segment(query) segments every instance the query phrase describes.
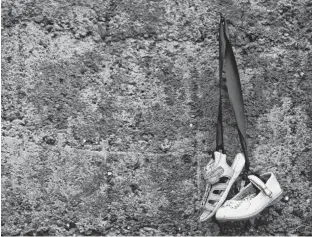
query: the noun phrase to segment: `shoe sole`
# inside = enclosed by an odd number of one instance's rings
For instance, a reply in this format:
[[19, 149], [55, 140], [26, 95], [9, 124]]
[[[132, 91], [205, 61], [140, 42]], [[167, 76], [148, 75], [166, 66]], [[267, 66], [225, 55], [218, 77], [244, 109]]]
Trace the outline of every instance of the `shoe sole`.
[[264, 209], [273, 205], [280, 201], [282, 197], [283, 191], [274, 199], [273, 201], [266, 206], [258, 211], [256, 213], [249, 216], [248, 216], [241, 218], [229, 219], [221, 218], [223, 219], [217, 218], [216, 219], [220, 222], [231, 222], [242, 221], [254, 218], [260, 214]]
[[229, 182], [229, 183], [222, 196], [215, 208], [213, 212], [206, 218], [202, 220], [199, 221], [202, 222], [203, 222], [211, 219], [215, 214], [220, 207], [224, 202], [232, 186], [243, 169], [243, 168], [245, 164], [245, 159], [244, 155], [240, 153], [240, 154], [243, 158], [243, 159], [238, 156], [237, 155], [231, 167], [234, 171], [234, 173]]

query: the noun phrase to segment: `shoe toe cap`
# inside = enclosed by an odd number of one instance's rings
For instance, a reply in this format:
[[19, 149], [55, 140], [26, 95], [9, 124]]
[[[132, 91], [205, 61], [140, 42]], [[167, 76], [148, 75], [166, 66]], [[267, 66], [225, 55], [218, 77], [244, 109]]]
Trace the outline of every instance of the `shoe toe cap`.
[[206, 221], [212, 218], [213, 215], [212, 212], [208, 211], [204, 211], [200, 217], [200, 222]]
[[217, 220], [230, 219], [234, 219], [238, 217], [242, 212], [242, 211], [239, 205], [240, 203], [241, 202], [232, 201], [225, 204], [228, 204], [224, 206], [218, 209], [218, 210], [216, 213], [216, 218]]
[[221, 207], [216, 213], [216, 218], [217, 220], [221, 220], [225, 218], [225, 217], [229, 217], [230, 212], [231, 213], [228, 209], [229, 208], [223, 208]]

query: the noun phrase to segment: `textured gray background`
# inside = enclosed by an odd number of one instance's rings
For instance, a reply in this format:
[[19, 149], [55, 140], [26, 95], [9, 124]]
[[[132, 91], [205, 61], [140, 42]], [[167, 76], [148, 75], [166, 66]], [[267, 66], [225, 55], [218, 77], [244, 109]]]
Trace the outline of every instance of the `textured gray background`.
[[[312, 109], [311, 25], [312, 3], [307, 0], [258, 1], [206, 0], [153, 1], [149, 0], [49, 0], [39, 1], [31, 0], [2, 0], [2, 11], [2, 216], [1, 229], [3, 235], [185, 235], [312, 235], [311, 205], [312, 155], [311, 149]], [[199, 206], [204, 187], [201, 169], [208, 161], [215, 146], [215, 127], [218, 98], [218, 44], [217, 39], [219, 11], [230, 20], [230, 33], [241, 77], [248, 125], [248, 142], [252, 169], [261, 173], [271, 171], [275, 173], [289, 199], [265, 210], [254, 222], [222, 223], [199, 223]], [[229, 102], [225, 100], [225, 114], [224, 118], [226, 147], [230, 162], [240, 148]]]

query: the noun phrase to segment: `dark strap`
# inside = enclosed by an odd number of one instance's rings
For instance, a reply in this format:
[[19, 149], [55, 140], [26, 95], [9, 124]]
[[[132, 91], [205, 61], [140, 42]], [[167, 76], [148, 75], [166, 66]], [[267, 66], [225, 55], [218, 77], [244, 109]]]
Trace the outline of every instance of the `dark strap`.
[[241, 85], [237, 65], [231, 43], [229, 38], [229, 34], [228, 27], [226, 20], [221, 16], [219, 27], [219, 67], [220, 93], [219, 108], [217, 126], [217, 145], [216, 149], [224, 151], [223, 137], [222, 114], [222, 101], [221, 97], [222, 73], [223, 67], [224, 67], [226, 79], [226, 85], [227, 85], [230, 102], [233, 108], [234, 113], [239, 137], [242, 148], [244, 154], [246, 159], [245, 168], [246, 173], [248, 173], [250, 164], [247, 152], [246, 133], [246, 121], [245, 117], [243, 99]]
[[219, 25], [219, 93], [220, 91], [219, 103], [218, 116], [217, 123], [216, 142], [216, 150], [218, 151], [222, 151], [222, 153], [225, 153], [223, 141], [223, 134], [222, 115], [222, 75], [224, 59], [225, 56], [226, 42], [224, 35], [224, 26], [223, 21], [224, 23], [224, 19], [221, 15], [221, 17]]

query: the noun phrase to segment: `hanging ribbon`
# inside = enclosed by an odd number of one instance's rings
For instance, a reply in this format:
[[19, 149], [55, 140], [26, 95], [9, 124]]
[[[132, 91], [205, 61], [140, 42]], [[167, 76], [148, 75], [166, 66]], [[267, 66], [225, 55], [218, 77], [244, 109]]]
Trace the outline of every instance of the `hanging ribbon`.
[[246, 159], [245, 168], [245, 177], [249, 171], [250, 164], [247, 152], [246, 133], [246, 122], [244, 110], [243, 98], [240, 80], [237, 65], [231, 43], [229, 37], [229, 32], [227, 23], [225, 19], [221, 16], [219, 27], [219, 76], [220, 92], [219, 107], [217, 125], [216, 146], [216, 150], [224, 152], [223, 134], [222, 115], [222, 75], [223, 67], [225, 71], [226, 84], [228, 91], [230, 102], [234, 112], [239, 138], [242, 148], [244, 154]]

